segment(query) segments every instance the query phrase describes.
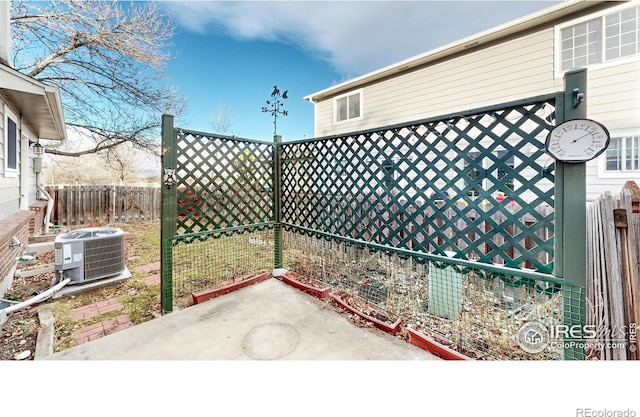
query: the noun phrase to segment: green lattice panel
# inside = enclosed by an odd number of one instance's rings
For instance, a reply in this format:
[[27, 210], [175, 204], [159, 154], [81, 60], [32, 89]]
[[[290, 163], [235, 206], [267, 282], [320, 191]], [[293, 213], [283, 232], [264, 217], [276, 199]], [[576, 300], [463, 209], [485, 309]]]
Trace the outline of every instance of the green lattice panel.
[[553, 245], [553, 171], [543, 146], [547, 134], [553, 126], [554, 101], [546, 101], [475, 114], [470, 114], [315, 140], [286, 143], [282, 146], [283, 194], [283, 222], [288, 225], [391, 247], [440, 254], [450, 251], [461, 257], [520, 268], [525, 267], [544, 272], [552, 271]]
[[178, 235], [186, 235], [244, 226], [249, 226], [273, 221], [272, 184], [272, 144], [182, 130], [178, 131], [177, 144], [177, 225]]

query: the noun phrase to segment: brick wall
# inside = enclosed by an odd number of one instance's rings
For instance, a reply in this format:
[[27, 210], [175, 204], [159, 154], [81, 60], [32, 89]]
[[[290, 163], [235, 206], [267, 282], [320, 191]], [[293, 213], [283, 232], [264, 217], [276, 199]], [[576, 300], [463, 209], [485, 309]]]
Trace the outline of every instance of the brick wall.
[[47, 205], [47, 201], [40, 200], [33, 203], [29, 206], [29, 210], [33, 212], [36, 215], [30, 220], [29, 227], [29, 232], [30, 236], [38, 236], [43, 233], [44, 223], [44, 218], [46, 213]]
[[[28, 244], [29, 232], [29, 227], [35, 213], [31, 211], [18, 211], [0, 221], [0, 298], [11, 285], [13, 280], [13, 269], [16, 265], [16, 258], [22, 255]], [[11, 242], [13, 235], [20, 241], [20, 245], [16, 247], [11, 247]]]

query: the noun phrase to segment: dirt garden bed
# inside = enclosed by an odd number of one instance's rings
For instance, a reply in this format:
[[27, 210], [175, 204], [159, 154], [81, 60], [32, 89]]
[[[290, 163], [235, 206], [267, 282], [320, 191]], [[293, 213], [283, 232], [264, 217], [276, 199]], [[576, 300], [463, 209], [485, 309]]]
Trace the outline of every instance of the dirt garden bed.
[[[0, 337], [0, 360], [16, 360], [20, 358], [30, 360], [34, 359], [38, 332], [40, 328], [37, 311], [37, 306], [30, 306], [11, 315], [2, 327], [2, 333]], [[47, 272], [29, 277], [15, 277], [10, 289], [2, 298], [6, 300], [18, 302], [24, 301], [32, 297], [36, 294], [50, 287], [56, 272]], [[38, 254], [33, 262], [18, 268], [24, 271], [31, 270], [54, 263], [54, 255], [52, 251], [44, 254]]]

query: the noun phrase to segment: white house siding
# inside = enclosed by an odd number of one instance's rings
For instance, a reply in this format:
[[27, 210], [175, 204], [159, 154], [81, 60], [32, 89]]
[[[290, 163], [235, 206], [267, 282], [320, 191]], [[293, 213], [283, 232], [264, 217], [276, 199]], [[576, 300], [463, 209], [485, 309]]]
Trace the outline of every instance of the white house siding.
[[333, 124], [333, 98], [316, 103], [316, 136], [325, 136], [372, 128], [441, 115], [497, 104], [560, 90], [563, 82], [554, 78], [553, 56], [548, 52], [553, 50], [553, 27], [444, 61], [367, 86], [363, 87], [363, 119], [352, 122]]
[[7, 63], [10, 63], [10, 53], [9, 49], [10, 41], [10, 24], [2, 24], [9, 21], [10, 13], [10, 1], [1, 1], [0, 4], [0, 61]]
[[[633, 62], [599, 68], [589, 69], [587, 82], [589, 106], [588, 105], [588, 117], [603, 123], [610, 132], [612, 137], [617, 137], [625, 135], [640, 135], [640, 61], [637, 60]], [[619, 192], [623, 184], [628, 180], [633, 180], [640, 183], [640, 173], [614, 174], [604, 172], [604, 154], [598, 160], [590, 161], [587, 165], [587, 200], [592, 200], [606, 191]]]
[[[0, 197], [0, 219], [2, 219], [13, 213], [19, 209], [20, 195], [19, 176], [7, 176], [5, 172], [6, 145], [5, 134], [5, 125], [6, 121], [5, 116], [5, 104], [0, 100]], [[20, 159], [18, 156], [18, 171], [19, 169]]]
[[28, 160], [28, 166], [27, 170], [28, 174], [28, 182], [29, 186], [28, 193], [28, 200], [29, 204], [33, 203], [33, 202], [37, 201], [37, 197], [36, 176], [34, 172], [34, 160], [31, 156]]
[[19, 187], [16, 185], [17, 179], [15, 178], [12, 179], [0, 178], [0, 194], [2, 194], [2, 199], [0, 199], [0, 220], [5, 217], [13, 213], [19, 209], [19, 202], [20, 196]]
[[33, 202], [37, 201], [37, 197], [36, 176], [34, 170], [34, 154], [29, 145], [29, 141], [35, 139], [35, 136], [32, 132], [31, 126], [23, 121], [22, 125], [21, 144], [21, 149], [25, 154], [21, 161], [25, 163], [25, 170], [20, 172], [26, 172], [25, 180], [26, 188], [25, 194], [27, 198], [24, 202], [24, 206], [20, 209], [26, 210]]
[[[536, 32], [444, 61], [364, 87], [363, 92], [363, 119], [354, 122], [338, 124], [333, 124], [333, 99], [324, 100], [316, 105], [318, 136], [326, 136], [450, 114], [560, 91], [564, 80], [554, 78], [554, 64], [553, 57], [554, 35], [553, 26]], [[444, 185], [441, 179], [435, 186], [457, 194], [457, 184]], [[526, 200], [530, 196], [520, 195]], [[457, 156], [450, 155], [451, 161]], [[443, 164], [439, 169], [445, 169]]]
[[[0, 102], [0, 220], [19, 210], [28, 210], [29, 203], [36, 201], [37, 195], [35, 180], [35, 174], [33, 171], [33, 157], [28, 145], [29, 139], [33, 139], [34, 136], [29, 127], [25, 122], [16, 117], [15, 112], [7, 111], [8, 105]], [[5, 172], [5, 150], [6, 143], [5, 132], [6, 116], [7, 112], [17, 124], [19, 142], [17, 149], [17, 165], [16, 173], [11, 176], [7, 176]], [[26, 162], [26, 166], [23, 170], [23, 167]], [[22, 177], [26, 172], [26, 177]]]

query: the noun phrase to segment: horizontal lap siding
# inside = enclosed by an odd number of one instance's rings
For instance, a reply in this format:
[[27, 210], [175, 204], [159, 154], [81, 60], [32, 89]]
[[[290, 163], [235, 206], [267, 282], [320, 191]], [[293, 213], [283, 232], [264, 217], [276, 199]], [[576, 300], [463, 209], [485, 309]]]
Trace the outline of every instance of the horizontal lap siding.
[[640, 107], [640, 61], [593, 70], [588, 72], [588, 91], [590, 99], [588, 110], [588, 116], [605, 124], [611, 132], [620, 131], [638, 130], [640, 126], [640, 115], [638, 111]]
[[[329, 135], [338, 131], [332, 127], [333, 125], [333, 99], [328, 99], [314, 105], [315, 109], [314, 126], [314, 136], [319, 137]], [[351, 131], [355, 129], [348, 128], [342, 131]], [[344, 125], [351, 127], [351, 123]]]
[[0, 220], [8, 216], [12, 213], [19, 209], [19, 190], [17, 186], [17, 178], [5, 177], [5, 143], [4, 120], [5, 120], [3, 112], [4, 107], [0, 100]]
[[614, 193], [620, 193], [626, 180], [633, 180], [640, 185], [640, 176], [637, 174], [629, 175], [622, 178], [618, 177], [612, 178], [602, 177], [598, 177], [598, 170], [595, 164], [587, 167], [587, 201], [593, 201], [598, 197], [608, 191]]
[[[588, 117], [603, 123], [608, 129], [612, 137], [630, 134], [640, 135], [640, 61], [626, 63], [589, 70], [587, 84], [588, 104]], [[590, 161], [587, 165], [587, 198], [592, 201], [606, 191], [618, 193], [626, 180], [634, 180], [640, 184], [640, 173], [631, 173], [610, 179], [611, 175], [601, 174], [597, 163], [604, 164], [604, 154], [598, 160]]]
[[18, 178], [6, 178], [2, 175], [0, 175], [0, 220], [19, 210], [19, 204], [20, 198], [19, 187], [17, 184]]
[[548, 29], [482, 49], [374, 84], [363, 89], [364, 120], [337, 125], [333, 124], [333, 98], [317, 104], [317, 136], [323, 136], [383, 126], [486, 106], [556, 91], [562, 88], [562, 80], [553, 78], [553, 29]]

